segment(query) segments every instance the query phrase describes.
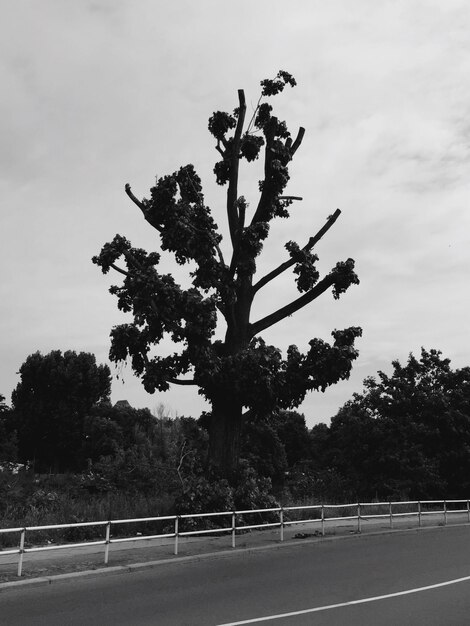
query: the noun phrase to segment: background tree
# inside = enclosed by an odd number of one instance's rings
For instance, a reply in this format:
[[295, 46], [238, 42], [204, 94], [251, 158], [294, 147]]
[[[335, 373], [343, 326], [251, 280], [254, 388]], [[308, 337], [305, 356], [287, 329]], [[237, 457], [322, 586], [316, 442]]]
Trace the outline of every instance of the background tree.
[[268, 477], [271, 479], [276, 487], [283, 482], [285, 473], [288, 469], [288, 462], [285, 448], [279, 436], [278, 429], [278, 421], [274, 415], [258, 416], [249, 413], [244, 421], [242, 433], [241, 446], [241, 458], [245, 459], [249, 465], [254, 469], [259, 476]]
[[290, 470], [297, 466], [301, 466], [310, 461], [311, 453], [311, 443], [308, 429], [306, 425], [305, 416], [295, 411], [281, 411], [276, 417], [278, 435], [285, 449], [287, 461]]
[[22, 461], [34, 461], [36, 470], [62, 470], [75, 469], [80, 463], [80, 458], [84, 436], [84, 426], [86, 417], [98, 403], [109, 400], [111, 385], [111, 379], [109, 367], [105, 365], [97, 365], [95, 356], [89, 353], [69, 351], [63, 352], [57, 350], [43, 356], [39, 351], [30, 355], [19, 369], [20, 381], [12, 395], [14, 421], [18, 432], [19, 454]]
[[123, 492], [142, 493], [173, 497], [175, 493], [186, 487], [187, 481], [202, 473], [202, 461], [207, 455], [207, 433], [193, 418], [179, 417], [172, 419], [168, 417], [157, 418], [147, 409], [136, 409], [120, 403], [114, 406], [108, 405], [100, 405], [86, 424], [87, 455], [91, 462], [88, 483], [91, 488], [101, 485], [104, 478], [106, 484]]
[[439, 351], [422, 349], [420, 360], [411, 355], [405, 366], [394, 360], [391, 376], [379, 371], [377, 378], [370, 377], [364, 381], [365, 393], [355, 395], [332, 420], [327, 439], [323, 430], [317, 434], [322, 437], [324, 464], [347, 477], [352, 496], [385, 498], [466, 497], [470, 488], [470, 367], [452, 370], [449, 359], [444, 359]]
[[[349, 376], [353, 360], [358, 356], [353, 342], [362, 332], [356, 327], [333, 331], [333, 344], [313, 338], [306, 353], [291, 345], [285, 358], [277, 347], [265, 343], [261, 336], [264, 331], [302, 308], [330, 289], [336, 299], [352, 284], [358, 283], [352, 258], [340, 262], [321, 279], [316, 266], [319, 257], [311, 251], [339, 217], [339, 209], [330, 215], [322, 228], [305, 243], [288, 242], [286, 260], [255, 282], [256, 258], [261, 253], [272, 219], [289, 217], [289, 207], [298, 197], [283, 194], [289, 179], [289, 166], [303, 139], [304, 129], [300, 128], [294, 141], [285, 123], [272, 114], [272, 106], [265, 100], [283, 91], [286, 85], [295, 86], [294, 77], [281, 70], [274, 80], [263, 80], [261, 96], [250, 120], [246, 123], [246, 104], [244, 90], [238, 90], [238, 105], [233, 113], [216, 111], [209, 120], [209, 131], [216, 140], [216, 149], [220, 157], [214, 168], [217, 184], [227, 186], [226, 212], [230, 236], [230, 253], [226, 258], [221, 247], [222, 239], [209, 209], [205, 204], [200, 180], [192, 165], [186, 165], [173, 174], [159, 178], [151, 190], [149, 199], [139, 200], [126, 184], [126, 192], [160, 236], [162, 250], [173, 254], [178, 264], [190, 263], [192, 286], [186, 290], [176, 283], [172, 275], [158, 273], [160, 254], [133, 247], [127, 239], [118, 234], [93, 260], [106, 274], [111, 268], [124, 277], [122, 285], [111, 288], [120, 309], [133, 314], [133, 322], [112, 328], [110, 358], [114, 362], [130, 358], [134, 372], [141, 377], [147, 392], [166, 391], [171, 384], [196, 385], [211, 405], [210, 460], [228, 476], [237, 465], [243, 414], [250, 411], [257, 416], [298, 406], [309, 390], [324, 390], [330, 385]], [[261, 319], [251, 320], [253, 299], [262, 296], [264, 287], [290, 268], [294, 272], [300, 296]], [[263, 178], [259, 183], [259, 201], [250, 213], [248, 203], [239, 191], [239, 166], [242, 159], [252, 163], [263, 153]], [[166, 356], [157, 355], [153, 348], [167, 335], [180, 346], [180, 350]], [[224, 321], [224, 339], [214, 339], [219, 313]]]
[[271, 478], [276, 488], [284, 484], [286, 475], [291, 474], [293, 470], [302, 468], [303, 470], [310, 465], [311, 453], [311, 441], [309, 432], [305, 422], [305, 417], [297, 412], [281, 410], [270, 415], [260, 416], [251, 414], [246, 417], [243, 427], [242, 436], [241, 457], [247, 460], [250, 466], [254, 468], [259, 475]]
[[11, 409], [7, 405], [5, 402], [5, 397], [0, 393], [0, 461], [15, 462], [17, 459], [17, 437], [13, 422]]

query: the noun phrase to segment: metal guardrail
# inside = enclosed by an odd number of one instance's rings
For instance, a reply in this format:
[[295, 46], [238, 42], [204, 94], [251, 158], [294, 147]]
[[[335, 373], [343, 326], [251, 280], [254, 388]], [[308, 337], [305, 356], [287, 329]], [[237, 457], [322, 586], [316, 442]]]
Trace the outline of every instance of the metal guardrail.
[[[178, 555], [179, 539], [185, 536], [200, 536], [208, 534], [230, 534], [232, 548], [236, 547], [236, 531], [278, 527], [280, 531], [280, 542], [284, 541], [284, 528], [298, 524], [318, 523], [321, 535], [325, 536], [325, 528], [328, 522], [351, 520], [357, 520], [357, 531], [360, 532], [364, 521], [381, 518], [388, 520], [392, 529], [394, 518], [405, 517], [416, 517], [421, 528], [423, 516], [443, 514], [443, 525], [447, 524], [448, 516], [457, 513], [465, 513], [470, 524], [470, 500], [437, 500], [401, 501], [294, 506], [290, 506], [262, 509], [252, 509], [205, 513], [138, 518], [64, 524], [21, 527], [0, 529], [0, 533], [19, 533], [19, 545], [16, 549], [0, 550], [0, 556], [18, 554], [18, 563], [17, 576], [22, 576], [24, 555], [30, 553], [100, 545], [104, 545], [104, 563], [108, 565], [109, 559], [110, 545], [127, 542], [171, 538], [174, 542], [174, 554]], [[100, 540], [42, 546], [26, 547], [26, 534], [38, 531], [90, 527], [104, 527], [104, 538]], [[172, 524], [173, 532], [112, 538], [112, 526], [144, 522], [168, 522]], [[189, 519], [208, 518], [213, 517], [228, 517], [226, 525], [220, 527], [195, 530], [180, 530], [180, 522]], [[246, 514], [278, 514], [276, 522], [265, 522], [254, 524], [237, 524], [237, 520], [241, 521]], [[287, 514], [305, 511], [315, 513], [299, 519], [289, 519]], [[330, 511], [334, 512], [339, 509], [351, 509], [351, 515], [327, 515]], [[367, 512], [367, 507], [378, 509], [387, 509], [384, 513]], [[398, 507], [407, 507], [407, 511], [396, 511]], [[457, 505], [464, 505], [464, 508], [452, 508]], [[435, 509], [436, 505], [442, 505], [442, 509]], [[431, 510], [425, 507], [433, 507]]]

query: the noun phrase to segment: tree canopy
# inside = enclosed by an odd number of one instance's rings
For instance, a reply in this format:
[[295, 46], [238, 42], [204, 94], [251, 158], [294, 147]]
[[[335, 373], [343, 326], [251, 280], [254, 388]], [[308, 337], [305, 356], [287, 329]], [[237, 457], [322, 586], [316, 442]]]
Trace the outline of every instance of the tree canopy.
[[[112, 328], [110, 359], [116, 362], [128, 359], [148, 392], [165, 391], [172, 385], [194, 385], [211, 404], [210, 453], [212, 464], [229, 473], [237, 466], [243, 414], [262, 415], [298, 407], [310, 390], [322, 390], [348, 376], [358, 354], [353, 341], [362, 334], [358, 327], [332, 331], [333, 343], [316, 338], [310, 340], [308, 349], [303, 353], [293, 344], [284, 356], [280, 349], [265, 342], [261, 336], [264, 331], [313, 301], [329, 289], [337, 299], [350, 285], [359, 283], [351, 257], [339, 262], [322, 278], [317, 267], [318, 256], [312, 250], [340, 216], [339, 209], [330, 215], [323, 226], [304, 243], [286, 242], [286, 260], [265, 275], [255, 279], [257, 261], [273, 219], [289, 217], [289, 207], [300, 198], [284, 193], [290, 177], [289, 167], [301, 144], [305, 131], [301, 126], [294, 140], [284, 122], [274, 115], [269, 99], [297, 83], [289, 73], [281, 70], [274, 79], [261, 81], [261, 95], [250, 121], [246, 120], [247, 108], [244, 90], [238, 90], [238, 105], [233, 112], [215, 111], [209, 120], [208, 128], [215, 141], [219, 159], [213, 168], [217, 184], [227, 187], [225, 211], [231, 240], [224, 243], [209, 207], [205, 203], [200, 179], [191, 163], [172, 174], [158, 178], [147, 199], [139, 200], [127, 184], [125, 191], [160, 237], [160, 251], [149, 252], [135, 247], [122, 235], [116, 235], [93, 260], [105, 274], [111, 270], [123, 277], [122, 284], [110, 287], [121, 310], [132, 314], [133, 321]], [[251, 320], [252, 301], [263, 296], [263, 288], [287, 270], [292, 270], [300, 296], [260, 319]], [[241, 161], [252, 162], [261, 157], [263, 161], [263, 179], [259, 181], [259, 200], [252, 209], [239, 190], [239, 166]], [[172, 275], [158, 272], [162, 252], [170, 253], [178, 265], [189, 264], [192, 286], [186, 289], [177, 284]], [[174, 353], [162, 355], [155, 348], [166, 335], [176, 344]], [[221, 319], [225, 327], [224, 339], [215, 339], [216, 326]]]
[[21, 460], [35, 461], [36, 469], [55, 470], [73, 469], [77, 464], [82, 444], [85, 419], [90, 413], [95, 405], [109, 399], [111, 384], [110, 371], [108, 365], [97, 365], [95, 357], [91, 353], [55, 350], [45, 355], [37, 352], [28, 357], [19, 369], [20, 381], [12, 394], [13, 415], [18, 435], [19, 453]]
[[393, 370], [390, 376], [379, 370], [377, 377], [369, 377], [364, 382], [365, 390], [348, 401], [332, 420], [328, 436], [319, 431], [324, 465], [340, 472], [348, 481], [353, 495], [368, 497], [376, 495], [380, 497], [467, 497], [470, 486], [470, 367], [453, 370], [448, 359], [442, 357], [439, 351], [422, 349], [420, 359], [411, 354], [404, 366], [398, 360], [392, 362]]

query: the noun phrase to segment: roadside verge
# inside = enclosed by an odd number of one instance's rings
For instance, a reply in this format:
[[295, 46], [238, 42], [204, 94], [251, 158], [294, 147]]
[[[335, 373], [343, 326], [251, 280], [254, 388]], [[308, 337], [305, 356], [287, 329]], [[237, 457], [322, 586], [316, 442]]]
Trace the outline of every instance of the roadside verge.
[[[19, 587], [45, 585], [86, 577], [130, 573], [146, 568], [198, 560], [216, 558], [226, 558], [237, 552], [253, 553], [259, 550], [280, 549], [285, 545], [300, 545], [306, 542], [322, 542], [353, 537], [424, 530], [443, 526], [441, 516], [435, 515], [428, 518], [425, 526], [418, 528], [416, 519], [402, 517], [392, 530], [383, 520], [364, 519], [359, 533], [356, 524], [350, 521], [337, 523], [327, 528], [324, 537], [318, 530], [318, 524], [305, 524], [284, 530], [284, 542], [280, 541], [279, 531], [274, 529], [248, 532], [238, 535], [236, 548], [230, 548], [230, 536], [187, 538], [180, 541], [178, 557], [173, 554], [173, 543], [169, 540], [145, 540], [138, 544], [111, 544], [110, 563], [107, 567], [103, 565], [103, 546], [90, 546], [82, 548], [66, 548], [52, 552], [28, 553], [25, 557], [24, 575], [20, 579], [16, 574], [17, 555], [0, 555], [0, 592]], [[464, 524], [464, 520], [454, 518], [449, 527], [465, 525], [470, 529], [470, 525]]]

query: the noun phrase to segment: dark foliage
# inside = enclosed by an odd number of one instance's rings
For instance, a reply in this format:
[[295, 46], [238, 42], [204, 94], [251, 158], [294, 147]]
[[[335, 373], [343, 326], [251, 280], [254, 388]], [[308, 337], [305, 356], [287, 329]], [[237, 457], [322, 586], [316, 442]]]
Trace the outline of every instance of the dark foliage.
[[422, 350], [419, 360], [411, 354], [405, 366], [394, 360], [392, 376], [379, 371], [377, 378], [369, 378], [364, 381], [365, 393], [355, 395], [332, 420], [330, 428], [320, 427], [313, 429], [313, 444], [320, 465], [333, 469], [341, 474], [349, 487], [349, 491], [359, 497], [398, 498], [449, 498], [467, 497], [470, 490], [470, 367], [452, 370], [448, 359], [444, 359], [437, 350]]
[[84, 434], [85, 420], [95, 406], [109, 398], [111, 380], [109, 368], [104, 365], [97, 365], [94, 355], [88, 353], [64, 352], [57, 350], [45, 355], [37, 352], [29, 356], [20, 368], [19, 372], [21, 379], [12, 395], [14, 425], [18, 435], [19, 456], [22, 462], [30, 461], [34, 463], [36, 470], [41, 471], [78, 469], [80, 465], [80, 453]]
[[5, 462], [16, 462], [18, 454], [17, 443], [17, 435], [11, 409], [6, 405], [4, 396], [0, 394], [0, 463]]

